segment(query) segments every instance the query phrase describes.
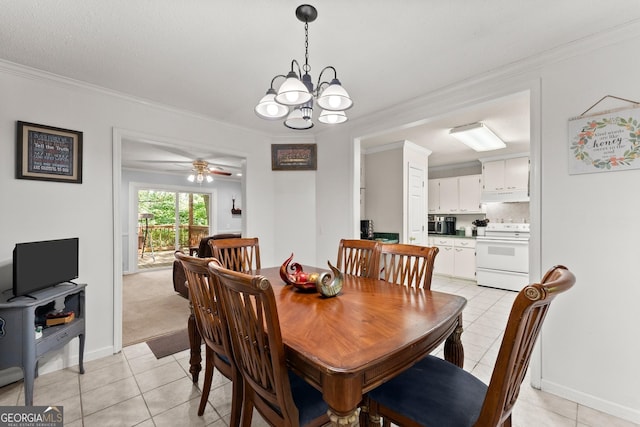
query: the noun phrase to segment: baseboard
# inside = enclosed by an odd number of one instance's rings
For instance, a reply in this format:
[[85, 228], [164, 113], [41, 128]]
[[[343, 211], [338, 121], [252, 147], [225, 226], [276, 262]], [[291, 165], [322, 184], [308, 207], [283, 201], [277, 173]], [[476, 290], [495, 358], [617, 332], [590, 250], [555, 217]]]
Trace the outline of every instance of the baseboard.
[[576, 402], [581, 405], [600, 411], [616, 417], [624, 419], [640, 425], [640, 410], [624, 406], [617, 403], [605, 400], [601, 398], [566, 387], [543, 379], [541, 383], [542, 390], [572, 401]]

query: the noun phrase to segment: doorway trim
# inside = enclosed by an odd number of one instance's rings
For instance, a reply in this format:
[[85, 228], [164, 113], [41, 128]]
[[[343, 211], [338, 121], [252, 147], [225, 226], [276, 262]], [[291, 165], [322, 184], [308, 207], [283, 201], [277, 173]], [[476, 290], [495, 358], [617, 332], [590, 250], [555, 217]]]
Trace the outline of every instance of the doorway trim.
[[[121, 207], [122, 185], [122, 148], [123, 140], [133, 140], [168, 146], [190, 146], [202, 148], [202, 144], [193, 143], [180, 139], [173, 139], [122, 128], [112, 127], [112, 182], [113, 252], [111, 262], [113, 266], [112, 280], [113, 286], [113, 318], [112, 339], [113, 345], [112, 350], [114, 354], [122, 350], [122, 319], [123, 307], [122, 296], [123, 292], [122, 285], [123, 265], [122, 261], [123, 251], [123, 241], [122, 237], [123, 229]], [[221, 153], [227, 153], [245, 158], [241, 183], [243, 205], [246, 206], [245, 196], [246, 192], [246, 163], [247, 153], [222, 148], [215, 150]], [[242, 225], [243, 234], [246, 230], [246, 218], [243, 214]]]
[[[491, 81], [469, 82], [459, 87], [453, 87], [444, 92], [420, 99], [411, 104], [392, 111], [385, 111], [386, 116], [391, 118], [391, 122], [372, 117], [357, 127], [365, 132], [354, 131], [355, 136], [352, 140], [352, 164], [354, 165], [352, 177], [352, 213], [352, 230], [359, 230], [360, 208], [359, 202], [360, 172], [360, 165], [362, 150], [361, 141], [372, 135], [384, 133], [390, 129], [397, 129], [411, 126], [415, 123], [444, 114], [450, 114], [458, 110], [515, 93], [529, 91], [530, 127], [530, 144], [529, 148], [530, 164], [530, 214], [531, 232], [529, 244], [529, 276], [535, 280], [541, 277], [541, 236], [542, 232], [541, 211], [541, 98], [542, 82], [540, 77], [523, 76], [512, 79], [496, 79]], [[532, 354], [529, 368], [531, 385], [537, 389], [541, 389], [542, 377], [541, 337]], [[404, 121], [402, 117], [409, 118]]]

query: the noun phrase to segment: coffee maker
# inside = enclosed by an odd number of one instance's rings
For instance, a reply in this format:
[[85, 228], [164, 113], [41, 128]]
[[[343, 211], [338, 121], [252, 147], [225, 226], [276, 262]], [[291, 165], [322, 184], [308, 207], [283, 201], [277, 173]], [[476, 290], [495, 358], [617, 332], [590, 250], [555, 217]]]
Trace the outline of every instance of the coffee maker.
[[373, 233], [374, 233], [373, 228], [373, 221], [371, 220], [361, 220], [361, 239], [365, 239], [372, 240], [374, 236]]
[[445, 216], [444, 225], [444, 233], [442, 234], [451, 235], [455, 235], [456, 233], [456, 217], [450, 216], [446, 217]]

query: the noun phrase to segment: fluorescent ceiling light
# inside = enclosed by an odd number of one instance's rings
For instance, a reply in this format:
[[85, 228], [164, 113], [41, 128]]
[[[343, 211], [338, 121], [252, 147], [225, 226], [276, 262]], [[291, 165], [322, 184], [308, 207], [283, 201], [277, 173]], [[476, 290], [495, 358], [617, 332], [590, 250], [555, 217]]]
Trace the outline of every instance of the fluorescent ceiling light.
[[450, 135], [456, 138], [471, 148], [476, 151], [488, 151], [507, 147], [506, 144], [487, 127], [483, 123], [479, 122], [453, 128], [449, 132]]

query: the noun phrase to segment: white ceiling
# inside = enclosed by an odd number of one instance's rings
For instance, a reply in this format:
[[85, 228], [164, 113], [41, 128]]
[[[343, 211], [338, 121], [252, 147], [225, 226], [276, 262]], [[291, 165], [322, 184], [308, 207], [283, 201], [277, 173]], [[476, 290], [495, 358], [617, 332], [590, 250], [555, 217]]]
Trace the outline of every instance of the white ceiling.
[[[273, 75], [287, 73], [292, 59], [304, 62], [304, 29], [293, 13], [301, 1], [193, 0], [2, 0], [0, 8], [0, 59], [59, 75], [245, 127], [276, 134], [293, 133], [278, 122], [265, 122], [256, 117], [252, 109], [267, 89]], [[640, 19], [640, 9], [636, 0], [513, 0], [439, 1], [325, 0], [316, 3], [319, 18], [309, 25], [309, 60], [314, 80], [325, 65], [334, 65], [343, 84], [356, 103], [347, 114], [354, 121], [446, 86]], [[432, 129], [411, 130], [404, 134], [385, 135], [384, 140], [406, 139], [426, 146], [438, 141], [443, 128], [483, 119], [509, 142], [524, 144], [529, 131], [517, 125], [528, 113], [509, 104], [497, 105], [432, 121]], [[465, 152], [451, 154], [452, 144], [434, 146], [430, 164], [446, 164], [452, 158], [461, 159]], [[319, 132], [327, 125], [318, 125], [308, 132]], [[199, 153], [181, 153], [193, 158]]]

